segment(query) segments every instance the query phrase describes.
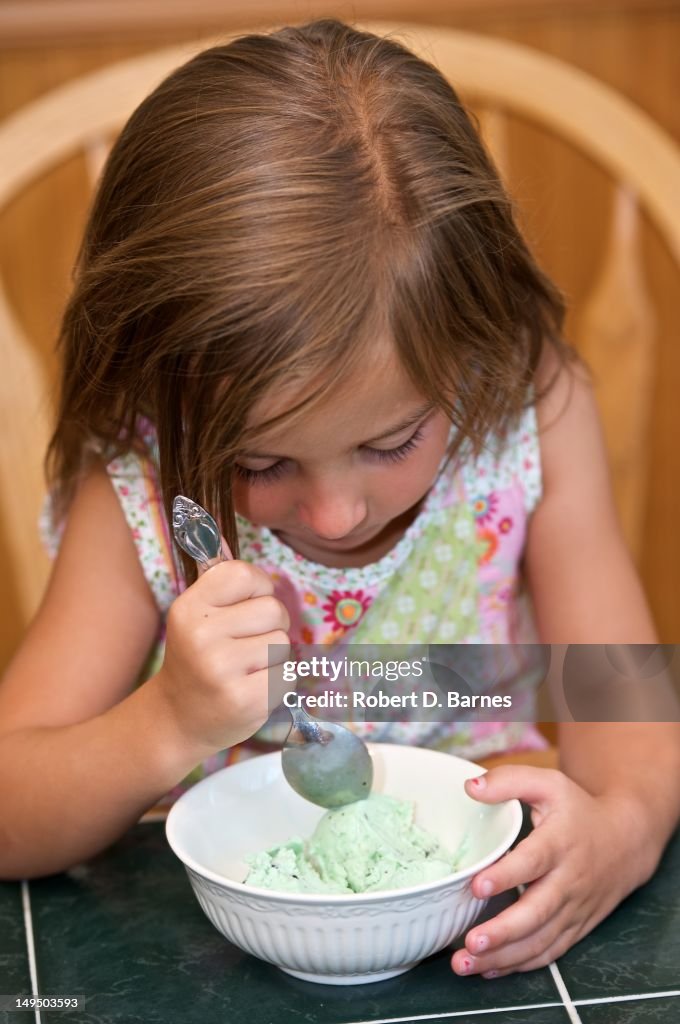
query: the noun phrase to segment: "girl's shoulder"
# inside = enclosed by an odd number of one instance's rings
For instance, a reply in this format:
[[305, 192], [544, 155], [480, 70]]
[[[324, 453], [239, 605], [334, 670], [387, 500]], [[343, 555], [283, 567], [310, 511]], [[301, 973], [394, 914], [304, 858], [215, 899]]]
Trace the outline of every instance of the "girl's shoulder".
[[656, 643], [658, 638], [640, 580], [626, 546], [612, 486], [607, 447], [590, 374], [579, 361], [570, 366], [543, 367], [548, 382], [554, 377], [553, 386], [545, 392], [537, 407], [545, 494], [534, 518], [526, 549], [525, 568], [544, 642]]
[[181, 590], [180, 575], [175, 559], [166, 516], [164, 510], [158, 470], [158, 450], [156, 432], [150, 421], [138, 416], [137, 434], [142, 450], [131, 451], [108, 462], [106, 468], [132, 534], [140, 562], [160, 610], [166, 612]]
[[[578, 449], [583, 457], [590, 451], [594, 456], [601, 453], [603, 433], [590, 372], [582, 361], [576, 357], [572, 363], [564, 364], [551, 350], [545, 350], [537, 372], [536, 387], [538, 395], [536, 406], [537, 431], [540, 438], [544, 481], [545, 485], [552, 490], [565, 479], [565, 464], [571, 462]], [[595, 462], [595, 458], [581, 458], [581, 465], [586, 468]]]
[[512, 489], [519, 494], [525, 515], [533, 512], [542, 496], [543, 484], [537, 408], [532, 390], [528, 395], [526, 405], [518, 421], [503, 431], [489, 434], [479, 454], [474, 454], [470, 446], [463, 445], [457, 463], [465, 498], [473, 503], [476, 513], [501, 493]]
[[[100, 459], [117, 497], [134, 542], [138, 558], [159, 610], [165, 614], [181, 589], [180, 575], [175, 561], [161, 494], [158, 471], [158, 452], [156, 432], [151, 421], [138, 416], [135, 449], [109, 459], [105, 451], [100, 453]], [[48, 494], [40, 519], [40, 530], [43, 542], [51, 556], [56, 557], [66, 523], [55, 520], [52, 501]]]

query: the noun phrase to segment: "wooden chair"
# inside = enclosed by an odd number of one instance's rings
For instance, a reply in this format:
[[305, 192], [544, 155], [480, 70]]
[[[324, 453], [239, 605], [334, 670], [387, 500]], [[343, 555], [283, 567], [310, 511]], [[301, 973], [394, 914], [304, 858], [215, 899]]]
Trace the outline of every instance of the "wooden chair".
[[[479, 113], [483, 133], [501, 171], [505, 164], [505, 114], [514, 113], [565, 139], [601, 166], [618, 183], [604, 261], [580, 322], [579, 343], [597, 375], [620, 513], [631, 549], [639, 551], [646, 476], [646, 447], [651, 397], [654, 334], [650, 303], [644, 288], [637, 243], [637, 227], [641, 208], [651, 218], [676, 261], [680, 262], [680, 154], [676, 146], [652, 120], [617, 93], [574, 67], [516, 44], [442, 28], [371, 23], [364, 27], [381, 34], [393, 34], [440, 68]], [[167, 73], [200, 49], [229, 37], [170, 48], [105, 68], [63, 86], [30, 105], [0, 125], [0, 209], [8, 205], [25, 187], [80, 150], [86, 153], [92, 183], [96, 180], [112, 139], [137, 104]], [[44, 492], [42, 459], [49, 431], [48, 384], [45, 372], [9, 304], [0, 281], [0, 343], [2, 354], [0, 383], [0, 513], [16, 572], [17, 596], [25, 621], [33, 614], [44, 588], [48, 566], [37, 538], [36, 523]]]

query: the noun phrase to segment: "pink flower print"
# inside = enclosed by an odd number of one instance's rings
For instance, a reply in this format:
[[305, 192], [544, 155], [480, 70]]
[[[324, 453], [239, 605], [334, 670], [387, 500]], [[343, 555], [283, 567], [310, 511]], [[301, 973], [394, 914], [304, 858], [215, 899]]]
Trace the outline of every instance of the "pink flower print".
[[129, 496], [130, 492], [129, 487], [125, 485], [121, 485], [119, 488], [119, 493], [123, 496], [125, 497]]
[[511, 599], [513, 591], [512, 586], [507, 584], [500, 587], [488, 597], [488, 608], [491, 610], [507, 613], [507, 606]]
[[498, 528], [500, 533], [505, 534], [509, 533], [512, 528], [513, 522], [512, 518], [508, 516], [504, 516], [498, 524]]
[[348, 590], [342, 591], [334, 590], [329, 596], [329, 600], [322, 607], [326, 614], [323, 621], [331, 623], [335, 629], [346, 630], [356, 625], [371, 604], [371, 598], [361, 590], [353, 592]]
[[336, 629], [324, 635], [322, 641], [323, 645], [327, 646], [331, 646], [341, 639], [345, 632], [345, 629], [338, 630]]
[[131, 529], [131, 533], [134, 540], [136, 541], [141, 539], [141, 532], [140, 528], [136, 527], [135, 527]]
[[483, 529], [478, 532], [479, 539], [487, 541], [487, 545], [486, 549], [481, 556], [479, 560], [482, 565], [486, 564], [492, 559], [498, 548], [498, 538], [496, 532], [490, 529]]
[[491, 492], [488, 496], [479, 496], [474, 499], [473, 505], [473, 509], [476, 519], [479, 524], [484, 524], [492, 519], [498, 503], [498, 498], [495, 492]]

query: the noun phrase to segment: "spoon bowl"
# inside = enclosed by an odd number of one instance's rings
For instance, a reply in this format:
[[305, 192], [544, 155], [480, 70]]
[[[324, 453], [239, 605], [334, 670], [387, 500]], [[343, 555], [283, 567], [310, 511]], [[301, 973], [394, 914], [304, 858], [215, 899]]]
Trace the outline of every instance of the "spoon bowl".
[[[289, 708], [293, 721], [282, 752], [282, 771], [290, 786], [305, 799], [323, 808], [334, 808], [366, 798], [370, 794], [373, 777], [373, 765], [368, 749], [360, 737], [341, 725], [315, 719], [302, 708]], [[194, 501], [181, 495], [174, 498], [172, 523], [175, 540], [184, 551], [206, 569], [232, 556], [213, 517]]]
[[291, 709], [293, 722], [282, 751], [282, 770], [290, 786], [304, 798], [322, 807], [332, 808], [355, 802], [368, 796], [371, 790], [373, 775], [373, 764], [365, 743], [355, 734], [340, 724], [316, 720], [303, 709]]

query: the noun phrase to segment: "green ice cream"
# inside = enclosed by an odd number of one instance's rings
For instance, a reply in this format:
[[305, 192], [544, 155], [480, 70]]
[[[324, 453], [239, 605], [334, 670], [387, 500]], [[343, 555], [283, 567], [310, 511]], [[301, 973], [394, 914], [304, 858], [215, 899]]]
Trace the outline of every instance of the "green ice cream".
[[438, 840], [413, 823], [413, 804], [373, 793], [369, 798], [326, 812], [309, 840], [292, 839], [285, 843], [247, 858], [250, 868], [245, 884], [282, 891], [335, 894], [368, 892], [407, 887], [439, 879], [455, 871], [457, 857], [441, 847]]

